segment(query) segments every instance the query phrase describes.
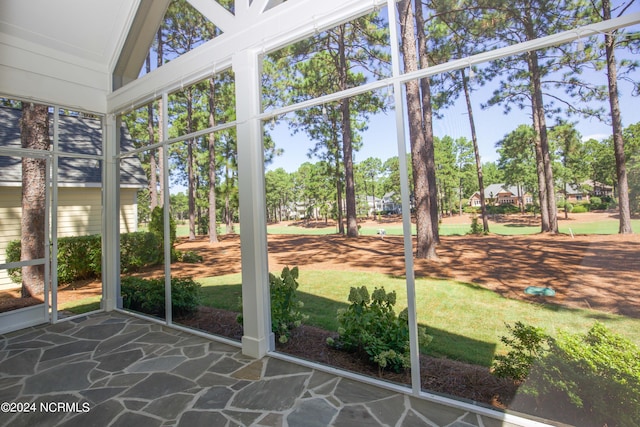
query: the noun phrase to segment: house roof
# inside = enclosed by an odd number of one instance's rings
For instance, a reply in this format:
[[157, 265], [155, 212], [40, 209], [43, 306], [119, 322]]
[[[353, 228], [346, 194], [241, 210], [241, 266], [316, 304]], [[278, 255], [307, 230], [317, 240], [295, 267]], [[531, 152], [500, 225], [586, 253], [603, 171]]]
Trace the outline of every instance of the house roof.
[[510, 186], [503, 183], [496, 184], [492, 184], [486, 187], [484, 192], [486, 198], [497, 198], [500, 193], [510, 193], [517, 196], [518, 194], [518, 190], [516, 186]]
[[[89, 155], [101, 155], [102, 129], [101, 121], [97, 119], [66, 115], [59, 115], [59, 152]], [[71, 158], [60, 156], [58, 166], [58, 183], [64, 187], [76, 187], [101, 186], [102, 162], [91, 159], [84, 159]], [[0, 107], [0, 146], [7, 148], [21, 148], [20, 125], [21, 110], [4, 107]], [[121, 187], [140, 188], [146, 186], [146, 177], [140, 161], [137, 157], [127, 157], [121, 161]], [[21, 185], [21, 162], [20, 157], [0, 156], [0, 186]], [[122, 150], [129, 150], [134, 147], [125, 125], [123, 124], [121, 131]], [[51, 128], [54, 120], [50, 120]], [[53, 136], [53, 129], [49, 135]]]

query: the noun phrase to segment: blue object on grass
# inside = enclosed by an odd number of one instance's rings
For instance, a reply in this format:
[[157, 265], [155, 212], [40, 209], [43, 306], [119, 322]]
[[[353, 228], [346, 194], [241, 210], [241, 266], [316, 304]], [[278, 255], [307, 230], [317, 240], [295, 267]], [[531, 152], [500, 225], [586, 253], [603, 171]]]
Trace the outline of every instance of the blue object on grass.
[[555, 296], [556, 292], [552, 289], [548, 287], [546, 287], [530, 286], [526, 288], [524, 292], [527, 294], [534, 295], [551, 296]]

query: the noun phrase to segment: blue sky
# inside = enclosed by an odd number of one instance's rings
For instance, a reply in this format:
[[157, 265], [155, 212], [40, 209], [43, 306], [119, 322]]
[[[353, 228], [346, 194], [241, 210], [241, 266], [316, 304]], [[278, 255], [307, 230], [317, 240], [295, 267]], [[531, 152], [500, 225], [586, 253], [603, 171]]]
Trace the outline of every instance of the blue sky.
[[[495, 144], [520, 124], [531, 124], [530, 109], [520, 110], [515, 106], [507, 116], [500, 105], [481, 110], [480, 104], [488, 100], [496, 86], [496, 83], [473, 89], [472, 95], [473, 111], [482, 161], [496, 161], [498, 156], [495, 150]], [[378, 157], [383, 161], [398, 154], [397, 148], [394, 110], [372, 117], [369, 121], [369, 128], [363, 135], [363, 148], [355, 154], [355, 164], [369, 157]], [[284, 149], [284, 155], [277, 157], [268, 167], [268, 171], [281, 167], [288, 172], [293, 172], [304, 162], [317, 162], [317, 158], [308, 158], [307, 153], [314, 144], [303, 132], [293, 135], [285, 122], [279, 122], [271, 132], [277, 147]], [[437, 137], [448, 135], [454, 138], [463, 137], [471, 139], [468, 117], [464, 97], [458, 99], [455, 105], [444, 111], [442, 119], [434, 119], [434, 132]], [[620, 99], [624, 126], [640, 121], [640, 97], [631, 97], [632, 85], [626, 82], [620, 82]], [[578, 121], [576, 127], [584, 139], [593, 138], [600, 139], [611, 135], [611, 126], [595, 118], [585, 119], [571, 116], [570, 121]], [[606, 75], [602, 71], [598, 77], [599, 84], [606, 84]], [[548, 126], [554, 125], [555, 119], [547, 118]], [[634, 76], [636, 81], [640, 80], [640, 70]], [[608, 112], [608, 103], [603, 106]], [[408, 139], [408, 129], [406, 135]]]

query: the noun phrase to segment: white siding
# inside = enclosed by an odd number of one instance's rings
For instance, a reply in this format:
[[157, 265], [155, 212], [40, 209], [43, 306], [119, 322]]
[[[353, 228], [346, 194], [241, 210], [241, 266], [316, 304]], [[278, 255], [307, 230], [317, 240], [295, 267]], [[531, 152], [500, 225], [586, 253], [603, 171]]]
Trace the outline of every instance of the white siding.
[[[102, 233], [102, 219], [101, 188], [59, 188], [58, 203], [58, 237], [90, 235]], [[1, 187], [0, 192], [0, 263], [6, 262], [6, 248], [9, 241], [20, 239], [21, 197], [21, 189], [14, 187]], [[121, 233], [137, 231], [137, 212], [136, 197], [137, 191], [133, 189], [122, 189], [120, 195], [121, 199], [120, 218], [120, 229]], [[0, 290], [16, 286], [8, 277], [6, 270], [0, 270]]]

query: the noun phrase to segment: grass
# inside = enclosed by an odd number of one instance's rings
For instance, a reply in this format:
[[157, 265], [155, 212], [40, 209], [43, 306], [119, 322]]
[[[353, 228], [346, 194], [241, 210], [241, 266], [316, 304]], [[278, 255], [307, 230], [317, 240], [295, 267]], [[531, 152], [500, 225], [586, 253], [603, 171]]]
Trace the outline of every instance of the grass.
[[[495, 354], [505, 350], [499, 338], [508, 333], [505, 324], [513, 324], [519, 320], [527, 324], [543, 327], [550, 335], [557, 335], [558, 331], [585, 332], [598, 320], [612, 330], [640, 345], [640, 320], [593, 311], [532, 304], [521, 301], [508, 299], [475, 285], [446, 280], [416, 279], [416, 300], [418, 323], [427, 327], [427, 332], [434, 337], [432, 343], [423, 350], [426, 354], [458, 360], [489, 367]], [[370, 292], [376, 287], [383, 287], [388, 291], [397, 291], [396, 313], [407, 305], [405, 280], [377, 273], [333, 271], [300, 271], [299, 299], [304, 302], [303, 312], [310, 316], [306, 324], [332, 331], [337, 331], [336, 310], [347, 306], [347, 297], [351, 287], [367, 286]], [[238, 311], [241, 293], [240, 274], [200, 279], [205, 305], [229, 310]]]
[[101, 296], [93, 296], [71, 301], [64, 303], [58, 305], [58, 310], [62, 310], [69, 311], [75, 314], [81, 314], [93, 311], [100, 309], [100, 304]]
[[[618, 234], [619, 221], [613, 218], [592, 222], [577, 223], [573, 221], [563, 221], [564, 214], [559, 212], [559, 232], [569, 234]], [[280, 223], [267, 225], [267, 233], [272, 234], [323, 235], [338, 233], [336, 227], [307, 227], [292, 225], [284, 225]], [[491, 222], [490, 228], [491, 233], [502, 235], [523, 235], [540, 233], [540, 227], [497, 223]], [[379, 229], [384, 229], [387, 235], [403, 235], [403, 227], [396, 224], [391, 225], [382, 223], [363, 223], [360, 229], [360, 235], [377, 235]], [[470, 231], [471, 219], [467, 224], [441, 224], [439, 229], [442, 236], [459, 235], [465, 235]], [[178, 237], [188, 236], [188, 224], [178, 224], [176, 231]], [[640, 233], [640, 218], [632, 221], [632, 228], [635, 233]], [[234, 233], [239, 233], [239, 224], [234, 224]], [[412, 224], [412, 234], [416, 235], [416, 227]], [[146, 227], [140, 226], [139, 230], [144, 231]], [[323, 222], [313, 223], [320, 226]]]

